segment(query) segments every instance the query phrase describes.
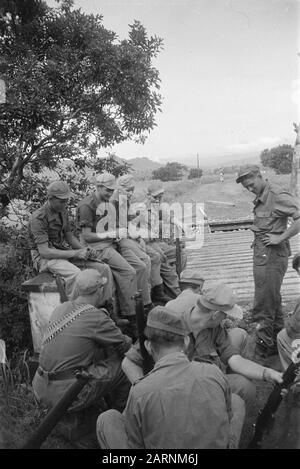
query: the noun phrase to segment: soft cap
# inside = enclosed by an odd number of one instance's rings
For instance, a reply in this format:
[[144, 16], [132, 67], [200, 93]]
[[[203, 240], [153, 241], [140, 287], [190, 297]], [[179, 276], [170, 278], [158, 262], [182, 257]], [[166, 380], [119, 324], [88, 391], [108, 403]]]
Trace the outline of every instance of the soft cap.
[[232, 317], [236, 319], [243, 319], [243, 310], [236, 303], [237, 299], [235, 294], [231, 287], [223, 283], [214, 283], [204, 288], [198, 302], [202, 305], [208, 309], [215, 311], [222, 311], [227, 315]]
[[73, 196], [73, 195], [70, 190], [68, 185], [65, 181], [57, 180], [58, 181], [54, 181], [47, 186], [47, 195], [53, 197], [55, 197], [61, 199], [68, 199]]
[[82, 271], [78, 274], [76, 278], [75, 285], [78, 295], [88, 295], [93, 293], [96, 291], [108, 281], [105, 277], [102, 277], [98, 271], [94, 269], [87, 269]]
[[172, 333], [181, 336], [185, 336], [186, 332], [182, 321], [180, 317], [174, 312], [172, 310], [162, 306], [157, 306], [151, 310], [148, 315], [147, 322], [147, 326], [160, 330]]

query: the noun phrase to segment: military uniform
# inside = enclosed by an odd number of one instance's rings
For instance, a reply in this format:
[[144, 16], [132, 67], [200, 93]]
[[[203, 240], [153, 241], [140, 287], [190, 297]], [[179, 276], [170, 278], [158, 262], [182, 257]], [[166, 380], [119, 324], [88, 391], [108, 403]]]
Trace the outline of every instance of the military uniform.
[[38, 400], [48, 408], [53, 406], [76, 380], [75, 370], [83, 368], [90, 374], [91, 378], [71, 406], [69, 411], [79, 410], [98, 403], [102, 396], [111, 392], [115, 393], [115, 407], [122, 410], [125, 406], [129, 389], [129, 384], [121, 369], [121, 357], [115, 352], [115, 347], [123, 345], [124, 351], [130, 346], [131, 340], [123, 334], [110, 318], [106, 310], [96, 308], [90, 305], [81, 305], [69, 301], [58, 306], [53, 312], [44, 337], [39, 359], [39, 366], [33, 380], [34, 393]]
[[[141, 290], [144, 305], [148, 305], [151, 303], [150, 290], [151, 260], [146, 251], [144, 244], [137, 239], [132, 239], [129, 235], [125, 238], [121, 238], [118, 242], [118, 249], [120, 253], [135, 270], [136, 271], [137, 285], [138, 290]], [[117, 227], [127, 229], [130, 218], [128, 214], [128, 211], [130, 204], [126, 191], [122, 188], [116, 189], [110, 200], [116, 208], [117, 216]]]
[[285, 273], [287, 269], [290, 252], [289, 242], [286, 241], [277, 245], [270, 245], [266, 246], [262, 241], [263, 236], [267, 233], [276, 234], [282, 234], [287, 228], [288, 216], [295, 220], [300, 217], [299, 208], [294, 197], [287, 191], [273, 184], [267, 182], [262, 194], [254, 199], [254, 220], [252, 229], [254, 233], [253, 252], [253, 271], [255, 286], [255, 294], [253, 312], [253, 316], [255, 320], [260, 322], [260, 327], [258, 331], [258, 336], [268, 347], [272, 347], [278, 331], [283, 327], [283, 319], [280, 290]]
[[[109, 265], [116, 283], [117, 293], [123, 316], [135, 316], [135, 310], [133, 297], [137, 290], [136, 270], [122, 257], [117, 250], [117, 245], [114, 239], [99, 240], [89, 244], [92, 248], [96, 250], [100, 259]], [[101, 212], [98, 208], [99, 204], [95, 191], [82, 200], [78, 205], [77, 214], [77, 228], [80, 230], [85, 227], [90, 227], [93, 233], [97, 232], [103, 218], [109, 216], [108, 211], [114, 206], [108, 203], [101, 204]], [[116, 220], [113, 220], [111, 225], [115, 227]], [[80, 239], [84, 242], [82, 235], [80, 233]]]
[[[156, 362], [152, 371], [133, 385], [123, 414], [112, 411], [105, 412], [98, 417], [97, 426], [97, 434], [101, 448], [106, 449], [114, 448], [131, 449], [172, 449], [227, 448], [229, 443], [231, 410], [231, 394], [226, 380], [221, 372], [216, 366], [205, 363], [190, 362], [184, 353], [175, 349], [168, 342], [164, 342], [162, 346], [163, 354]], [[171, 310], [161, 307], [156, 307], [150, 311], [147, 320], [147, 326], [153, 330], [166, 331], [176, 340], [183, 344], [183, 339], [186, 334], [182, 322]]]
[[103, 263], [89, 260], [83, 261], [75, 259], [71, 261], [64, 259], [45, 259], [40, 256], [37, 245], [47, 243], [49, 247], [67, 251], [70, 247], [66, 240], [66, 234], [71, 231], [66, 211], [60, 212], [56, 212], [52, 210], [48, 200], [47, 202], [33, 213], [30, 219], [28, 227], [31, 244], [31, 252], [34, 268], [39, 272], [49, 271], [60, 275], [66, 280], [66, 293], [70, 298], [74, 291], [74, 283], [78, 274], [82, 268], [95, 268], [102, 276], [106, 277], [108, 281], [103, 290], [103, 302], [110, 300], [112, 296], [112, 292], [113, 278], [109, 266]]

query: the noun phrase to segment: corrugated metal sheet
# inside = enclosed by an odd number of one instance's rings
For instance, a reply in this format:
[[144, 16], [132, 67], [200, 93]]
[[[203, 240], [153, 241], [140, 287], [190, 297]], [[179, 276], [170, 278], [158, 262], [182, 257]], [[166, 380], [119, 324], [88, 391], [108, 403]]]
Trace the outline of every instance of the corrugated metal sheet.
[[[252, 271], [252, 251], [251, 246], [253, 239], [253, 233], [249, 230], [238, 230], [240, 231], [220, 232], [213, 233], [205, 232], [203, 247], [196, 241], [187, 242], [186, 246], [188, 258], [187, 268], [199, 268], [203, 273], [205, 278], [210, 281], [223, 281], [230, 285], [235, 289], [240, 301], [252, 301], [254, 296], [254, 285]], [[292, 257], [296, 252], [300, 251], [300, 234], [290, 240], [291, 245], [292, 255], [289, 259], [288, 271], [285, 275], [281, 291], [283, 301], [296, 300], [300, 295], [300, 279], [296, 273], [292, 268]]]

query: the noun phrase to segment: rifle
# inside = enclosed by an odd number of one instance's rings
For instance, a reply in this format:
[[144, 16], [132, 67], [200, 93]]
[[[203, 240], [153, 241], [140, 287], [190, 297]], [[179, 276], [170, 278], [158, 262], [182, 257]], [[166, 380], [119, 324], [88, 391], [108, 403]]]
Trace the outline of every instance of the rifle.
[[146, 374], [153, 369], [154, 363], [152, 358], [147, 351], [144, 343], [145, 339], [144, 330], [146, 325], [145, 320], [144, 310], [142, 297], [141, 290], [140, 290], [134, 295], [135, 303], [136, 320], [138, 336], [141, 354], [143, 359], [143, 370], [144, 374]]
[[289, 387], [293, 383], [300, 365], [300, 343], [292, 355], [292, 361], [282, 376], [283, 380], [281, 384], [277, 383], [271, 393], [264, 407], [260, 412], [255, 425], [255, 433], [247, 448], [250, 449], [260, 449], [262, 440], [265, 432], [270, 431], [274, 423], [275, 418], [275, 414], [282, 400], [281, 390], [289, 388]]
[[61, 398], [51, 409], [42, 422], [38, 428], [21, 449], [38, 449], [51, 432], [55, 426], [62, 417], [69, 407], [88, 381], [89, 380], [89, 376], [86, 372], [78, 370], [74, 375], [77, 379], [70, 387]]
[[60, 297], [60, 302], [63, 303], [68, 301], [69, 300], [66, 294], [62, 279], [60, 275], [55, 273], [53, 275], [55, 279], [58, 290]]
[[179, 237], [177, 237], [176, 240], [176, 272], [178, 276], [179, 277], [181, 273], [182, 269], [181, 256], [181, 245]]

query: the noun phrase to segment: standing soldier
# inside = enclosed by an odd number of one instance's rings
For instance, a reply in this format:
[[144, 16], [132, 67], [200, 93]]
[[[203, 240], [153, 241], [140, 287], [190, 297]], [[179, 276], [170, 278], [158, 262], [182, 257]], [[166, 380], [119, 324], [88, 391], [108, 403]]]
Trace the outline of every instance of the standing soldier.
[[101, 262], [96, 262], [88, 259], [95, 253], [82, 245], [71, 231], [66, 208], [69, 199], [72, 195], [66, 182], [57, 180], [51, 183], [47, 188], [47, 194], [48, 198], [47, 202], [32, 214], [28, 225], [29, 233], [32, 244], [32, 248], [31, 252], [34, 268], [39, 272], [49, 271], [60, 275], [64, 278], [66, 285], [66, 293], [69, 298], [74, 294], [74, 283], [80, 271], [80, 267], [97, 269], [102, 276], [106, 277], [108, 281], [103, 290], [103, 295], [104, 301], [111, 299], [113, 281], [111, 272], [108, 266]]
[[[254, 220], [252, 229], [254, 233], [253, 252], [253, 271], [255, 287], [255, 294], [253, 312], [253, 319], [258, 322], [257, 331], [257, 354], [263, 358], [276, 353], [276, 336], [283, 326], [283, 320], [280, 290], [284, 275], [287, 269], [290, 252], [289, 239], [297, 234], [300, 230], [300, 217], [299, 208], [293, 195], [285, 189], [270, 183], [262, 177], [258, 166], [249, 166], [240, 169], [236, 182], [241, 184], [248, 190], [256, 195], [254, 202]], [[295, 221], [287, 228], [288, 216]]]

